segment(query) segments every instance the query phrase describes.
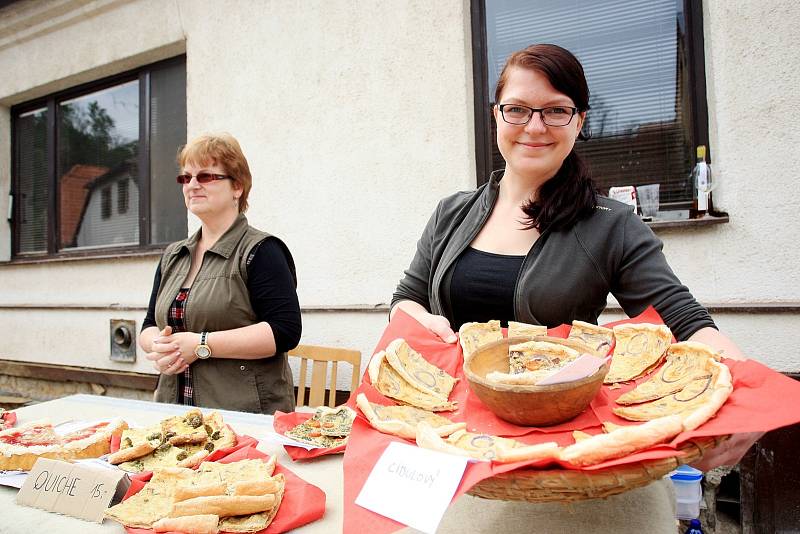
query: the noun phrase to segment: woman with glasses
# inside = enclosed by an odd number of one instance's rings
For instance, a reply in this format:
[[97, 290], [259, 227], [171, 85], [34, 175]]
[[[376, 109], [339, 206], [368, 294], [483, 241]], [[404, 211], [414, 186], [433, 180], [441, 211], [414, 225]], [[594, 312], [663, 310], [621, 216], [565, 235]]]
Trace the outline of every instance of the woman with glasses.
[[187, 209], [200, 220], [201, 226], [190, 238], [168, 245], [157, 268], [152, 292], [139, 343], [160, 374], [155, 399], [162, 402], [272, 414], [275, 410], [290, 411], [294, 409], [293, 381], [285, 353], [298, 344], [301, 333], [301, 319], [297, 295], [294, 262], [286, 245], [277, 238], [250, 226], [245, 216], [252, 179], [247, 161], [236, 139], [227, 134], [201, 136], [188, 143], [177, 155], [182, 174], [177, 176]]
[[[497, 127], [497, 144], [505, 162], [505, 169], [493, 172], [487, 183], [474, 191], [460, 192], [441, 200], [418, 241], [416, 253], [392, 299], [392, 315], [400, 308], [446, 342], [457, 342], [455, 333], [464, 322], [498, 319], [504, 324], [510, 320], [552, 327], [578, 320], [596, 323], [611, 292], [629, 316], [636, 316], [652, 304], [678, 340], [700, 341], [724, 351], [727, 357], [740, 357], [740, 350], [717, 330], [712, 318], [680, 282], [666, 262], [660, 242], [629, 206], [598, 195], [586, 165], [574, 149], [589, 109], [589, 91], [581, 64], [569, 51], [554, 45], [534, 45], [510, 55], [497, 82], [493, 112]], [[732, 445], [707, 458], [702, 467], [737, 462], [758, 435], [740, 435], [729, 441]], [[669, 513], [667, 531], [674, 530], [674, 520]]]

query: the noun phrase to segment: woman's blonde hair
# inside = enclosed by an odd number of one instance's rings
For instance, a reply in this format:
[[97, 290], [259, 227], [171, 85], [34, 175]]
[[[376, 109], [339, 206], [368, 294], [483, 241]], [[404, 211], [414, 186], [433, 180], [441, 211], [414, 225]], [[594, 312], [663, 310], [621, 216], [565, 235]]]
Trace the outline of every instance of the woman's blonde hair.
[[211, 164], [220, 165], [242, 191], [241, 195], [238, 200], [238, 207], [239, 213], [243, 213], [249, 208], [247, 199], [252, 186], [252, 177], [248, 163], [237, 140], [231, 135], [227, 133], [219, 133], [217, 134], [205, 134], [195, 138], [182, 147], [178, 154], [177, 161], [182, 169], [187, 163], [193, 163], [197, 165]]

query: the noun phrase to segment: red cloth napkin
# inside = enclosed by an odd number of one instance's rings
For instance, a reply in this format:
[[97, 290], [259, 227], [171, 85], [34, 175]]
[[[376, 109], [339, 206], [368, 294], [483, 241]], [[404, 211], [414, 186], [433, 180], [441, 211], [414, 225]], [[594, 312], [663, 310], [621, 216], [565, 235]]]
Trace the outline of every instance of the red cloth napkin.
[[[616, 397], [636, 386], [632, 383], [615, 390], [603, 387], [588, 409], [574, 420], [556, 427], [541, 428], [517, 427], [498, 419], [470, 392], [462, 371], [463, 357], [460, 346], [443, 343], [402, 310], [398, 310], [382, 335], [375, 352], [383, 349], [394, 339], [402, 337], [428, 360], [460, 380], [450, 398], [459, 401], [459, 410], [441, 413], [455, 421], [466, 421], [468, 429], [509, 437], [531, 444], [554, 441], [562, 445], [573, 444], [572, 430], [584, 429], [598, 434], [601, 430], [601, 421], [610, 421], [619, 424], [634, 424], [611, 413]], [[621, 458], [584, 468], [590, 470], [653, 459], [676, 456], [678, 446], [692, 437], [725, 435], [733, 433], [766, 431], [800, 422], [800, 412], [793, 407], [800, 405], [800, 384], [756, 362], [726, 360], [734, 382], [734, 392], [714, 418], [694, 431], [681, 433], [671, 442]], [[392, 532], [404, 526], [399, 523], [357, 506], [354, 502], [373, 467], [390, 441], [406, 441], [380, 433], [372, 428], [359, 411], [344, 457], [344, 501], [345, 505], [344, 532], [368, 532], [378, 534]], [[508, 464], [470, 463], [455, 494], [454, 500], [483, 479], [525, 466], [539, 468], [557, 466], [559, 462], [520, 462]], [[664, 323], [657, 312], [651, 306], [637, 317], [609, 323], [608, 327], [623, 323]], [[366, 376], [358, 392], [363, 392], [373, 403], [394, 404], [369, 384]], [[570, 327], [564, 325], [548, 331], [549, 336], [567, 337]], [[561, 465], [566, 468], [575, 468], [567, 464]]]
[[[309, 419], [315, 414], [311, 413], [303, 413], [297, 412], [285, 413], [277, 410], [274, 415], [274, 420], [273, 424], [275, 432], [282, 434]], [[294, 461], [314, 458], [325, 455], [343, 453], [346, 447], [346, 444], [331, 448], [317, 448], [308, 450], [301, 447], [286, 445], [283, 446], [287, 453]]]
[[[324, 515], [326, 497], [324, 492], [319, 488], [305, 481], [284, 467], [277, 465], [274, 474], [283, 473], [286, 479], [284, 497], [276, 516], [271, 525], [255, 534], [277, 534], [289, 531], [319, 519]], [[229, 463], [245, 459], [258, 459], [267, 460], [270, 456], [258, 450], [253, 442], [248, 445], [237, 447], [230, 453], [215, 460], [221, 463]], [[131, 476], [131, 485], [123, 499], [127, 499], [142, 489], [152, 476], [151, 472]], [[151, 529], [124, 527], [129, 534], [151, 534], [155, 532]]]
[[4, 413], [0, 416], [3, 420], [3, 425], [0, 425], [0, 430], [7, 428], [11, 428], [16, 425], [17, 417], [14, 412], [2, 412]]

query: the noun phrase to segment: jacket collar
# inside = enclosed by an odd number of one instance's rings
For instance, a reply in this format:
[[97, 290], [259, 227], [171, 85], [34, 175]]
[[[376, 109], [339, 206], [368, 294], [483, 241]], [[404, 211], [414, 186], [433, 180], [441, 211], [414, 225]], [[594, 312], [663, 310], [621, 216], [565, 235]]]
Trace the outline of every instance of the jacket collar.
[[[248, 227], [248, 222], [246, 216], [241, 212], [232, 224], [208, 252], [212, 252], [228, 259], [246, 231]], [[176, 255], [186, 251], [193, 252], [200, 238], [202, 228], [196, 231], [193, 235], [178, 244], [173, 251], [171, 255]]]

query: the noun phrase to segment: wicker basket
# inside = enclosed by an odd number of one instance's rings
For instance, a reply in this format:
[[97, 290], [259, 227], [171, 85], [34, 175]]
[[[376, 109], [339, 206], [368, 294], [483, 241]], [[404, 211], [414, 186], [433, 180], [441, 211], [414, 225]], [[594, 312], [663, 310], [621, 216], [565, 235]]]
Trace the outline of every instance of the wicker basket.
[[553, 469], [549, 470], [521, 469], [499, 474], [479, 482], [468, 493], [472, 495], [488, 499], [522, 501], [538, 503], [549, 502], [569, 502], [606, 497], [641, 487], [661, 478], [682, 464], [689, 463], [702, 457], [707, 452], [729, 437], [706, 437], [688, 441], [679, 448], [680, 454], [673, 457], [621, 465], [606, 469], [592, 470]]

